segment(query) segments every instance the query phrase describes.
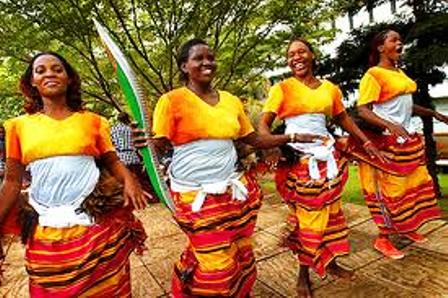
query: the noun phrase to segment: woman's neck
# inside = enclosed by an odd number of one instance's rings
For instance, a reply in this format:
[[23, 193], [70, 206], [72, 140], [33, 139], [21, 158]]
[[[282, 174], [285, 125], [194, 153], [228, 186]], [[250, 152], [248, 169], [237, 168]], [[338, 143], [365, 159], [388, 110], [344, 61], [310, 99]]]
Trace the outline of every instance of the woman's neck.
[[214, 89], [210, 83], [200, 84], [192, 82], [188, 82], [187, 84], [187, 88], [188, 88], [200, 98], [205, 102], [213, 106], [219, 103], [219, 96], [218, 92]]
[[56, 119], [62, 119], [68, 116], [73, 113], [69, 108], [66, 103], [66, 100], [65, 96], [60, 97], [49, 98], [43, 97], [42, 99], [43, 103], [43, 107], [42, 112], [48, 116], [49, 116]]
[[208, 95], [212, 93], [215, 93], [215, 91], [211, 84], [209, 83], [198, 83], [190, 81], [189, 81], [186, 86], [195, 93], [199, 95]]
[[311, 88], [315, 88], [316, 86], [320, 85], [320, 81], [311, 73], [309, 73], [303, 76], [294, 76], [295, 78], [305, 85]]
[[379, 62], [378, 65], [379, 66], [383, 68], [390, 69], [396, 69], [397, 63], [397, 61], [390, 59], [386, 57], [381, 57]]

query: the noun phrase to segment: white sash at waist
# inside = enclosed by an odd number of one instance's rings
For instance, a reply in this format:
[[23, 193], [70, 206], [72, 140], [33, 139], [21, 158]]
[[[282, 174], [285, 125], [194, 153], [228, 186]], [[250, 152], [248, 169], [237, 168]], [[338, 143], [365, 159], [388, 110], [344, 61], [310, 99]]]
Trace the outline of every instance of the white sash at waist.
[[93, 219], [84, 212], [77, 212], [77, 210], [80, 206], [80, 204], [72, 205], [63, 205], [52, 207], [47, 207], [40, 204], [34, 200], [30, 196], [29, 201], [30, 205], [34, 208], [39, 215], [38, 219], [39, 225], [47, 227], [62, 228], [71, 227], [76, 225], [89, 226], [94, 223]]
[[317, 162], [322, 161], [326, 162], [327, 168], [326, 177], [330, 180], [336, 178], [339, 172], [336, 160], [334, 156], [334, 145], [335, 141], [331, 134], [328, 131], [326, 127], [326, 119], [324, 114], [316, 113], [311, 113], [294, 116], [285, 119], [286, 128], [285, 131], [286, 134], [294, 133], [303, 134], [314, 134], [323, 136], [328, 138], [326, 144], [319, 140], [311, 143], [288, 143], [288, 145], [298, 151], [305, 153], [309, 159], [308, 168], [311, 179], [318, 180], [321, 178]]
[[88, 195], [94, 190], [99, 178], [99, 171], [92, 156], [56, 156], [34, 161], [29, 164], [32, 178], [29, 193], [29, 202], [39, 215], [39, 224], [43, 226], [54, 227], [58, 228], [69, 227], [76, 225], [89, 225], [93, 224], [93, 219], [83, 212], [76, 212]]
[[204, 204], [206, 196], [209, 194], [222, 194], [226, 192], [230, 185], [232, 192], [232, 198], [241, 201], [245, 201], [247, 197], [248, 191], [244, 184], [240, 180], [242, 173], [238, 173], [234, 172], [228, 179], [216, 182], [210, 183], [199, 184], [181, 180], [170, 177], [170, 186], [173, 191], [182, 193], [196, 191], [197, 193], [195, 198], [192, 204], [192, 212], [198, 212]]

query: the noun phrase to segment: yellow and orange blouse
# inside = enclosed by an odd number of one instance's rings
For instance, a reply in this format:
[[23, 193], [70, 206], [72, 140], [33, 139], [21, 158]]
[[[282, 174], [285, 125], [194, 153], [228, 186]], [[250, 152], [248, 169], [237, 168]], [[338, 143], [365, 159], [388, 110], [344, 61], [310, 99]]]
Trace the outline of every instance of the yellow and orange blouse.
[[236, 139], [247, 135], [254, 131], [249, 119], [244, 111], [243, 105], [239, 99], [228, 92], [222, 91], [218, 91], [219, 97], [219, 102], [213, 106], [205, 102], [189, 89], [185, 87], [181, 87], [165, 94], [159, 100], [154, 111], [153, 126], [153, 130], [156, 138], [166, 137], [176, 146], [202, 139]]
[[310, 113], [321, 113], [331, 117], [339, 114], [345, 110], [342, 100], [342, 93], [338, 86], [324, 79], [320, 86], [314, 89], [310, 88], [295, 78], [291, 77], [271, 87], [268, 98], [263, 108], [263, 112], [274, 112], [280, 119]]
[[74, 113], [65, 119], [59, 120], [54, 119], [42, 113], [28, 114], [11, 119], [5, 122], [6, 138], [6, 157], [15, 159], [26, 165], [36, 160], [55, 156], [74, 155], [85, 155], [97, 157], [109, 151], [115, 151], [114, 147], [111, 141], [109, 124], [106, 119], [94, 113], [86, 111], [81, 111]]
[[392, 70], [376, 66], [369, 69], [364, 75], [361, 80], [359, 90], [359, 98], [357, 102], [357, 106], [373, 103], [382, 103], [392, 99], [399, 95], [415, 93], [417, 87], [416, 83], [401, 70]]

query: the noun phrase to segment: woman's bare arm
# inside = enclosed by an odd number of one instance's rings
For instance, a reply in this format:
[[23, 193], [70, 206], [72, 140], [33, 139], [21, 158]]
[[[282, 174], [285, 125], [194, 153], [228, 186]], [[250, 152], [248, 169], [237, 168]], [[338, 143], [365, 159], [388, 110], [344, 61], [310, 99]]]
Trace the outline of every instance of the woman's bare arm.
[[267, 112], [262, 114], [258, 127], [258, 131], [256, 131], [240, 139], [245, 143], [257, 148], [262, 149], [266, 149], [280, 146], [290, 142], [312, 142], [317, 139], [321, 139], [322, 137], [317, 135], [311, 134], [285, 134], [275, 135], [271, 133], [270, 128], [274, 120], [275, 120], [276, 114], [271, 112]]
[[381, 128], [389, 130], [392, 134], [398, 137], [408, 138], [409, 136], [408, 132], [404, 129], [401, 125], [390, 122], [378, 116], [371, 110], [371, 104], [365, 104], [367, 105], [362, 105], [357, 108], [359, 116], [368, 123]]
[[0, 223], [2, 222], [7, 213], [13, 205], [18, 199], [20, 194], [25, 167], [17, 160], [9, 158], [6, 158], [6, 164], [5, 173], [3, 183], [0, 190]]

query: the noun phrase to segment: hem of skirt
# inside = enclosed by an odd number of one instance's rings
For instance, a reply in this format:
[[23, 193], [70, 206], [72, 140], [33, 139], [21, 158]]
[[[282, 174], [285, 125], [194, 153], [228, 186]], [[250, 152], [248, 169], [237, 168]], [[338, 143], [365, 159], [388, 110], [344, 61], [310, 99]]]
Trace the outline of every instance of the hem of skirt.
[[375, 223], [377, 227], [379, 230], [379, 234], [386, 235], [396, 235], [403, 234], [411, 232], [414, 232], [421, 228], [423, 225], [431, 221], [441, 219], [441, 214], [439, 210], [439, 214], [429, 217], [426, 218], [419, 223], [418, 222], [417, 226], [409, 229], [405, 229], [398, 231], [397, 229], [383, 228], [380, 227]]
[[[327, 274], [326, 271], [326, 267], [335, 259], [339, 257], [346, 256], [350, 254], [350, 251], [342, 251], [344, 252], [340, 252], [332, 254], [331, 253], [331, 257], [329, 258], [324, 262], [323, 263], [323, 270], [318, 270], [314, 264], [313, 265], [302, 263], [299, 259], [299, 265], [303, 265], [307, 266], [311, 269], [322, 279], [326, 278]], [[293, 250], [293, 253], [298, 255], [299, 257], [300, 252], [294, 252]]]

